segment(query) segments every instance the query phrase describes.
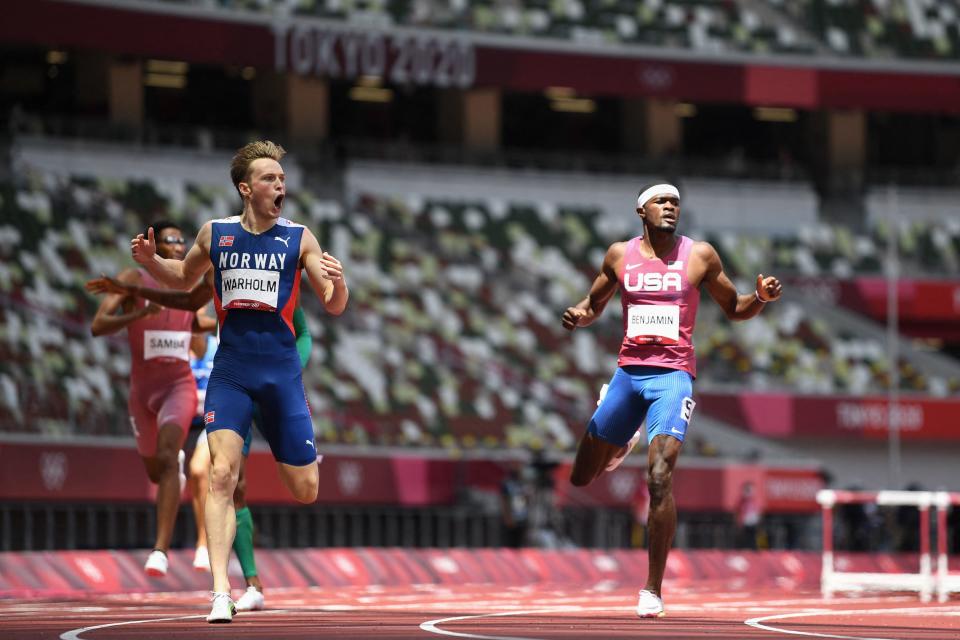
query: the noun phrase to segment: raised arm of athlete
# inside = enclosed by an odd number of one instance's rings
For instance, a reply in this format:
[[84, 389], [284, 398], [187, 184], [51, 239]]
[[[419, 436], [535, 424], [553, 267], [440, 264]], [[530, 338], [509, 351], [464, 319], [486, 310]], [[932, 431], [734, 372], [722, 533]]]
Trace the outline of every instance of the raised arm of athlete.
[[321, 249], [317, 239], [309, 229], [304, 229], [301, 244], [301, 264], [306, 271], [311, 285], [323, 304], [327, 312], [333, 315], [340, 315], [345, 308], [349, 297], [349, 292], [343, 274], [343, 268], [339, 260]]
[[[85, 285], [86, 290], [92, 293], [140, 297], [163, 307], [194, 311], [206, 305], [212, 299], [212, 272], [208, 271], [204, 278], [188, 291], [143, 287], [138, 277], [136, 283], [128, 283], [103, 275], [99, 278], [88, 281]], [[215, 331], [217, 324], [216, 319], [205, 314], [196, 314], [192, 331], [199, 332]], [[147, 306], [156, 308], [154, 304]]]
[[587, 296], [577, 304], [566, 309], [562, 317], [562, 324], [565, 329], [569, 330], [590, 325], [600, 316], [619, 285], [618, 270], [624, 255], [626, 246], [626, 242], [616, 242], [609, 247], [599, 273], [595, 279]]
[[[708, 292], [721, 308], [730, 320], [747, 320], [759, 314], [766, 302], [776, 300], [782, 295], [782, 285], [776, 277], [758, 274], [755, 291], [747, 294], [738, 294], [735, 286], [724, 271], [720, 257], [714, 247], [706, 242], [696, 242], [691, 252], [695, 262], [692, 268], [703, 274], [699, 282], [705, 286]], [[691, 281], [696, 283], [696, 274], [692, 274]]]
[[[91, 323], [91, 332], [93, 336], [98, 336], [116, 333], [138, 319], [150, 315], [158, 313], [161, 309], [157, 305], [149, 304], [143, 307], [135, 308], [132, 298], [128, 292], [122, 290], [111, 293], [102, 300]], [[134, 269], [126, 269], [120, 273], [114, 281], [123, 286], [138, 286], [141, 280], [139, 272]]]
[[193, 245], [182, 260], [161, 258], [157, 253], [153, 227], [149, 228], [146, 236], [139, 234], [131, 240], [131, 253], [134, 260], [148, 270], [158, 281], [167, 286], [179, 289], [185, 289], [196, 283], [205, 272], [211, 268], [210, 257], [211, 222], [207, 222], [201, 228]]

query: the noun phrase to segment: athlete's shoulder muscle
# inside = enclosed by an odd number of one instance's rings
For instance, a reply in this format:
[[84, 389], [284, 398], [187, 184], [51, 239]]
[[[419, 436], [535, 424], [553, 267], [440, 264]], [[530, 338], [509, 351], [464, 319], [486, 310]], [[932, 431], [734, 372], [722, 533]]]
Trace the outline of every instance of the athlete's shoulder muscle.
[[619, 272], [619, 267], [626, 253], [628, 241], [619, 241], [613, 243], [609, 246], [604, 259], [603, 270], [607, 271], [616, 277]]
[[688, 272], [688, 276], [693, 283], [698, 286], [701, 282], [705, 280], [709, 281], [717, 277], [722, 271], [722, 266], [719, 255], [713, 245], [705, 241], [694, 241], [690, 252], [691, 262]]

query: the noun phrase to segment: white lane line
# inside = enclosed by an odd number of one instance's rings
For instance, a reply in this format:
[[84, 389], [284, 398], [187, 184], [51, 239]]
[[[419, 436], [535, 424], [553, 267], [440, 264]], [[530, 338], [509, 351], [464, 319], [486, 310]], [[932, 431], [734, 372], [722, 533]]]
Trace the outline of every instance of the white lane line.
[[768, 621], [821, 616], [877, 615], [884, 614], [928, 615], [932, 613], [943, 613], [942, 608], [938, 607], [921, 608], [913, 607], [909, 608], [887, 609], [861, 609], [839, 610], [821, 609], [802, 612], [770, 615], [750, 619], [743, 621], [747, 625], [759, 629], [791, 635], [795, 635], [819, 638], [827, 638], [845, 640], [899, 640], [896, 638], [885, 638], [841, 635], [818, 632], [804, 631], [784, 629], [763, 624]]
[[71, 630], [61, 634], [60, 640], [81, 640], [81, 634], [87, 632], [105, 628], [110, 628], [128, 625], [151, 623], [152, 622], [161, 622], [204, 618], [204, 615], [191, 615], [189, 616], [183, 616], [163, 618], [158, 618], [128, 621], [109, 623], [87, 627]]
[[[84, 633], [100, 629], [140, 624], [146, 624], [160, 622], [185, 620], [196, 619], [205, 619], [207, 615], [194, 615], [160, 618], [155, 618], [132, 620], [102, 624], [93, 626], [70, 630], [61, 634], [60, 640], [84, 640], [80, 635]], [[251, 615], [266, 615], [286, 613], [291, 613], [287, 610], [267, 610], [269, 611], [244, 612], [244, 617]]]
[[603, 611], [608, 612], [633, 612], [635, 607], [612, 607], [608, 606], [598, 607], [569, 606], [567, 607], [555, 607], [547, 609], [538, 609], [492, 613], [460, 616], [437, 619], [425, 622], [420, 625], [421, 630], [441, 635], [456, 637], [467, 638], [474, 640], [538, 640], [534, 638], [510, 636], [495, 636], [452, 631], [438, 628], [437, 625], [466, 620], [474, 620], [488, 618], [545, 614], [577, 613]]
[[509, 636], [494, 636], [451, 631], [438, 628], [436, 625], [465, 620], [472, 620], [499, 617], [558, 613], [563, 611], [570, 612], [583, 610], [579, 607], [572, 607], [565, 609], [541, 609], [460, 616], [437, 619], [425, 622], [420, 625], [421, 630], [441, 635], [479, 640], [537, 640], [532, 638]]

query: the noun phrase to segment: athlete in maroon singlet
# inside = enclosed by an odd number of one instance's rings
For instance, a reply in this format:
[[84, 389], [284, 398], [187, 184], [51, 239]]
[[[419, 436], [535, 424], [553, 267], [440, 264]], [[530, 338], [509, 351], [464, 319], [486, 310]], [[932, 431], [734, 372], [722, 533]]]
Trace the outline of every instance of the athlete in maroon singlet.
[[[101, 303], [92, 322], [92, 334], [97, 336], [115, 333], [126, 327], [131, 353], [130, 387], [128, 401], [130, 423], [149, 478], [158, 486], [156, 502], [157, 522], [155, 545], [145, 564], [146, 574], [154, 576], [165, 576], [168, 566], [166, 554], [169, 547], [181, 491], [178, 464], [179, 453], [197, 406], [196, 385], [189, 363], [189, 346], [192, 331], [209, 331], [216, 328], [212, 317], [199, 320], [194, 312], [167, 309], [129, 296], [110, 294]], [[185, 253], [185, 244], [182, 232], [174, 223], [163, 221], [152, 226], [158, 230], [158, 251], [172, 259], [182, 259]], [[149, 287], [160, 285], [143, 269], [127, 269], [117, 276], [121, 282]]]

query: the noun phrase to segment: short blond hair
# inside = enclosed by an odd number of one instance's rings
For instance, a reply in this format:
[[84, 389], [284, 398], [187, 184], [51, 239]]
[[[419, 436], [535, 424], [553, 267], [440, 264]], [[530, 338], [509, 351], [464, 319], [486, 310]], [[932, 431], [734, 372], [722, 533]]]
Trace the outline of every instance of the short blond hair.
[[247, 179], [251, 162], [261, 158], [268, 158], [279, 162], [286, 152], [283, 147], [269, 140], [262, 140], [248, 143], [239, 149], [232, 159], [230, 167], [230, 174], [235, 187], [239, 190], [239, 184]]

